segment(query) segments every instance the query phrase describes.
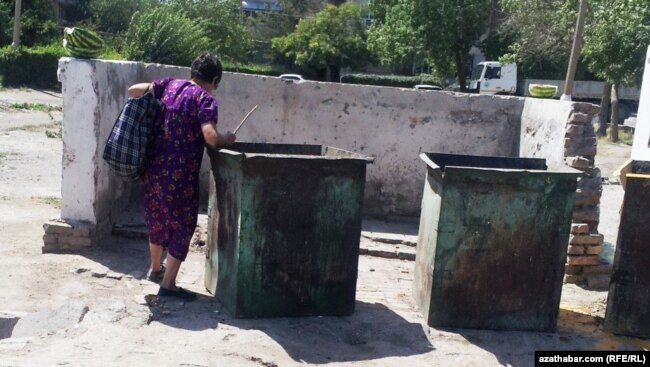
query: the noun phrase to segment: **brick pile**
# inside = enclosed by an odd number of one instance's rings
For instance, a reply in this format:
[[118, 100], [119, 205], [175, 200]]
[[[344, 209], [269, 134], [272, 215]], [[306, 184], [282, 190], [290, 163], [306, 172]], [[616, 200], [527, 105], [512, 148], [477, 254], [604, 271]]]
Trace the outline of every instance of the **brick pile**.
[[594, 164], [597, 147], [597, 139], [594, 128], [591, 122], [598, 111], [598, 106], [589, 104], [578, 103], [573, 106], [566, 128], [565, 139], [565, 157], [566, 164], [583, 172], [579, 179], [574, 202], [573, 220], [567, 254], [567, 262], [565, 270], [565, 282], [585, 285], [591, 288], [602, 288], [607, 287], [609, 280], [609, 272], [610, 266], [601, 263], [599, 256], [603, 245], [603, 235], [598, 233], [598, 228], [600, 213], [600, 201], [602, 194], [602, 177], [600, 169], [596, 168]]
[[58, 219], [52, 219], [43, 224], [44, 231], [42, 253], [53, 253], [71, 251], [76, 251], [90, 247], [95, 243], [104, 238], [111, 232], [111, 226], [109, 221], [98, 224], [80, 221], [73, 221]]

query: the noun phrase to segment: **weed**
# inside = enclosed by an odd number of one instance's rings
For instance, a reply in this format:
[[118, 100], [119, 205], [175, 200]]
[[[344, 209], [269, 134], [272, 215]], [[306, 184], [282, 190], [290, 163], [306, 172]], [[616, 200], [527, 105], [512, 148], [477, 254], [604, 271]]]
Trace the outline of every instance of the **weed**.
[[62, 137], [62, 128], [58, 127], [60, 128], [57, 130], [47, 130], [45, 131], [45, 135], [49, 138], [57, 139], [61, 139]]
[[46, 112], [58, 111], [62, 111], [62, 107], [58, 106], [54, 106], [46, 104], [40, 103], [30, 103], [24, 102], [22, 103], [15, 103], [9, 106], [12, 108], [17, 109], [32, 110]]
[[[55, 122], [55, 123], [44, 125], [27, 125], [14, 127], [4, 130], [8, 132], [14, 131], [37, 132], [41, 132], [45, 131], [47, 136], [52, 137], [46, 132], [50, 129], [54, 129], [60, 132], [61, 128], [61, 122]], [[60, 133], [58, 133], [59, 137], [60, 139]]]
[[619, 142], [620, 142], [627, 145], [633, 145], [634, 135], [635, 134], [629, 131], [620, 131], [619, 129]]
[[60, 208], [61, 206], [61, 200], [59, 197], [51, 196], [48, 196], [44, 197], [31, 197], [32, 200], [39, 203], [43, 204], [50, 205], [56, 208]]
[[607, 132], [605, 136], [598, 137], [598, 144], [621, 144], [629, 145], [629, 146], [633, 145], [634, 135], [633, 131], [621, 129], [619, 126], [618, 133], [618, 142], [614, 143], [611, 140], [611, 127], [608, 127]]

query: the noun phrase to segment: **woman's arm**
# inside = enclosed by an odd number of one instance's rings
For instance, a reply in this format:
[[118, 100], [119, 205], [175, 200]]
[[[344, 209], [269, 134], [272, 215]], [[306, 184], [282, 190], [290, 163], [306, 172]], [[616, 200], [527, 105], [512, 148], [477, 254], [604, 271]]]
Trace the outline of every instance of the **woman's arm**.
[[229, 131], [224, 134], [219, 133], [217, 129], [215, 124], [211, 123], [204, 123], [201, 127], [204, 138], [207, 145], [212, 148], [221, 148], [219, 147], [230, 145], [234, 143], [236, 139], [235, 135]]
[[128, 93], [129, 97], [135, 98], [139, 98], [140, 97], [144, 94], [151, 85], [151, 83], [140, 83], [132, 85], [128, 90]]

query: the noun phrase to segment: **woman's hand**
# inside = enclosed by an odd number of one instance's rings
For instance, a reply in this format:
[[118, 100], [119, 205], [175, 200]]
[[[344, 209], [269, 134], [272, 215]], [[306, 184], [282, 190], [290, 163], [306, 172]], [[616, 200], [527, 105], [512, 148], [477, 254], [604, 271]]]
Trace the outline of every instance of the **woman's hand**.
[[236, 141], [236, 137], [231, 131], [227, 131], [223, 136], [223, 145], [226, 146], [232, 145]]
[[233, 133], [229, 131], [225, 133], [220, 133], [217, 129], [215, 124], [211, 123], [206, 123], [202, 125], [202, 131], [205, 141], [208, 146], [212, 148], [217, 149], [224, 146], [232, 145], [236, 141], [236, 137]]

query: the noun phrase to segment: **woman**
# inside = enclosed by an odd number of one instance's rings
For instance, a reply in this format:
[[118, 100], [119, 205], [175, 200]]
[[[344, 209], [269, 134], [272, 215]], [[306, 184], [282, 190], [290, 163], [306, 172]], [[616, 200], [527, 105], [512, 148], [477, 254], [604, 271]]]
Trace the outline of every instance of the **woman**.
[[[199, 195], [199, 172], [205, 144], [213, 148], [233, 144], [236, 136], [229, 131], [223, 135], [217, 131], [218, 111], [217, 102], [211, 94], [218, 87], [222, 74], [221, 62], [215, 57], [207, 53], [198, 57], [191, 65], [191, 80], [166, 78], [149, 83], [142, 83], [131, 86], [128, 91], [130, 97], [140, 97], [150, 88], [163, 105], [164, 112], [158, 118], [152, 132], [153, 138], [152, 148], [148, 150], [148, 166], [144, 176], [144, 184], [145, 218], [148, 230], [151, 265], [149, 279], [155, 282], [162, 280], [158, 296], [172, 296], [187, 300], [196, 299], [196, 294], [176, 286], [176, 278], [181, 264], [187, 256], [189, 245], [197, 223]], [[159, 262], [164, 249], [168, 249], [166, 267]]]

